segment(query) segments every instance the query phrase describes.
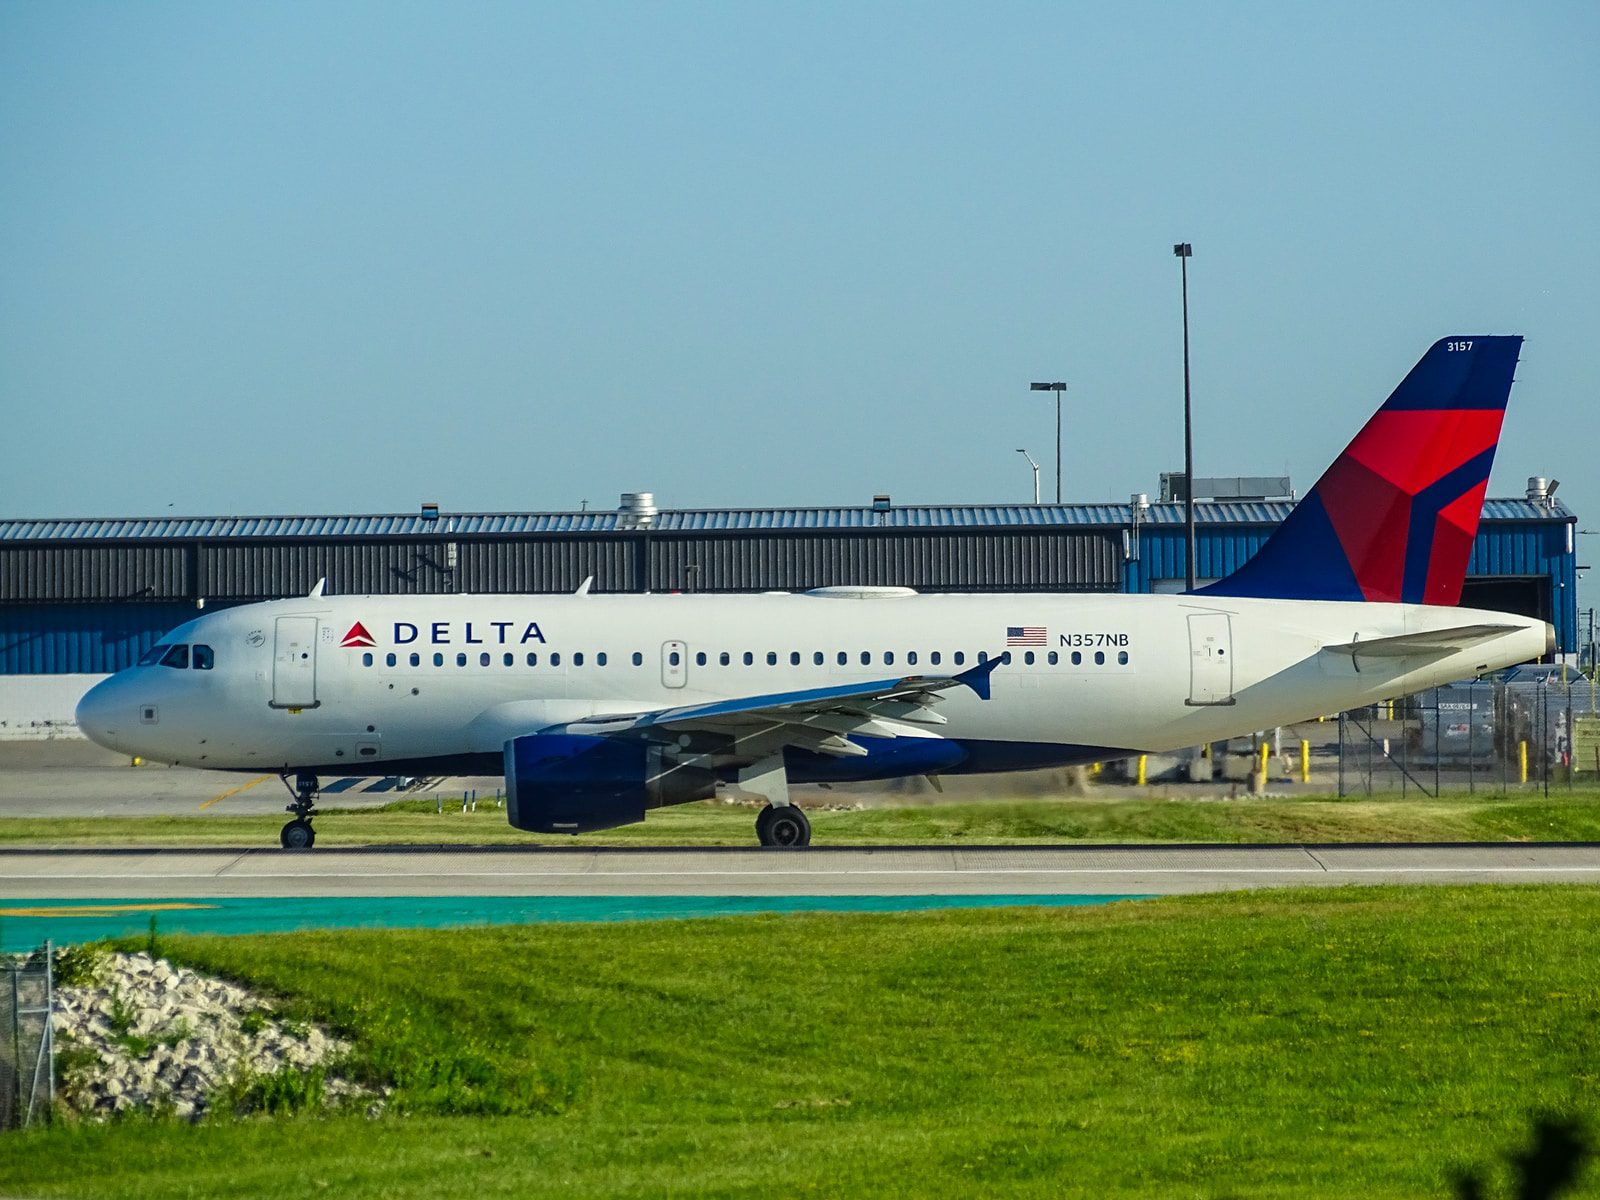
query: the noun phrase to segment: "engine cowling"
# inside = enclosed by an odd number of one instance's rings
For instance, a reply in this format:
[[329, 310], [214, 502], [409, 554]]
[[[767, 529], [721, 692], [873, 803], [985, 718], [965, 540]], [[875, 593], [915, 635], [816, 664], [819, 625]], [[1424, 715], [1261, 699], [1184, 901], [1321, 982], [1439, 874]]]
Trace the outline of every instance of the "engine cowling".
[[681, 764], [662, 747], [638, 740], [567, 734], [532, 734], [508, 740], [504, 748], [508, 819], [515, 828], [542, 833], [583, 833], [642, 821], [648, 809], [713, 797], [716, 779], [709, 769]]

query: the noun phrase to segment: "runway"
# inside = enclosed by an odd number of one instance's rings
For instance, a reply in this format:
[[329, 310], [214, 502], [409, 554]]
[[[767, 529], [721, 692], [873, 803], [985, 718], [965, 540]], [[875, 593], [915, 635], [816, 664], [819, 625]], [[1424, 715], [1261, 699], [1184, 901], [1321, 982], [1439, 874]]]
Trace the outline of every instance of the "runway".
[[374, 847], [294, 852], [260, 848], [169, 850], [0, 850], [0, 900], [135, 898], [147, 899], [325, 897], [678, 897], [1159, 895], [1285, 886], [1397, 883], [1600, 882], [1600, 844], [1550, 844], [1155, 846], [976, 847], [757, 849], [626, 849], [521, 847]]

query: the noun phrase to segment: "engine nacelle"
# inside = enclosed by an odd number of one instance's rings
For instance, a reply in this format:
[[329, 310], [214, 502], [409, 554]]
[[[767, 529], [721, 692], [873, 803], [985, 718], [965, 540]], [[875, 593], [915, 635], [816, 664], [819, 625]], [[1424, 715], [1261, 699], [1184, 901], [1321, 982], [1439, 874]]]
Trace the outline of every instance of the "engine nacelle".
[[540, 833], [583, 833], [642, 821], [648, 809], [713, 797], [716, 780], [710, 769], [681, 765], [660, 746], [637, 740], [565, 734], [532, 734], [506, 741], [504, 751], [508, 819], [515, 828]]

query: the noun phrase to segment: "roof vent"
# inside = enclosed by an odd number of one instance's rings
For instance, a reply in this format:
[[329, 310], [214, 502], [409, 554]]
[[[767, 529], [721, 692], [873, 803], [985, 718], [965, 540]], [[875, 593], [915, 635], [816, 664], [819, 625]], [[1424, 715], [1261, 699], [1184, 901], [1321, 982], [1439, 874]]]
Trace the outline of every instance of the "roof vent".
[[647, 529], [652, 526], [659, 512], [652, 492], [622, 493], [618, 511], [617, 528], [622, 529]]
[[440, 507], [438, 503], [434, 502], [422, 502], [420, 510], [420, 519], [424, 521], [435, 521], [439, 518], [440, 512]]
[[1550, 493], [1549, 481], [1544, 477], [1535, 476], [1527, 478], [1526, 497], [1529, 501], [1545, 501]]

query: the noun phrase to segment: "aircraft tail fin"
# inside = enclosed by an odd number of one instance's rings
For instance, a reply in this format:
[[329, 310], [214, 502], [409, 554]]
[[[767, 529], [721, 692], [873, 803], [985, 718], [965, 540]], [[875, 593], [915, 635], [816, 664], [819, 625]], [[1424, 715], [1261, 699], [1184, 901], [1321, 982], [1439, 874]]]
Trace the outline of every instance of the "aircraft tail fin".
[[1459, 602], [1521, 344], [1521, 336], [1460, 336], [1440, 340], [1431, 347], [1308, 494], [1254, 556], [1232, 575], [1196, 591], [1202, 594], [1320, 600], [1381, 601], [1449, 605]]

